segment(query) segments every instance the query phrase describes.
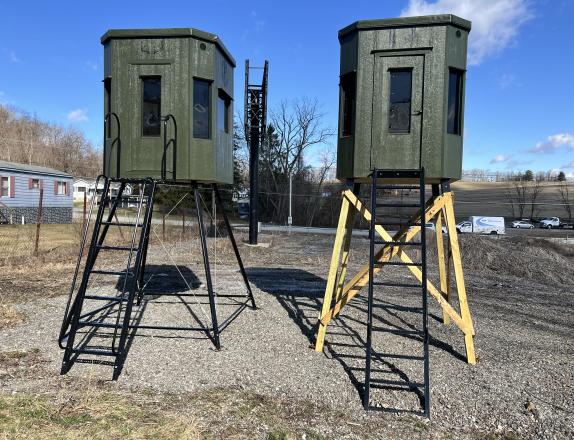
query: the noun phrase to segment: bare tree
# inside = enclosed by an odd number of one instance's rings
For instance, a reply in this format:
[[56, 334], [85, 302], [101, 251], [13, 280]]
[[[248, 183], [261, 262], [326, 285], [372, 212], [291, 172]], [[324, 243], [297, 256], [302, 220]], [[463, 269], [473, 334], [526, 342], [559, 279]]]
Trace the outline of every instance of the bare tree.
[[569, 186], [567, 182], [563, 181], [559, 187], [559, 191], [561, 199], [562, 205], [568, 216], [569, 221], [573, 220], [572, 219], [572, 213], [574, 209], [574, 198]]
[[537, 179], [534, 181], [529, 183], [527, 187], [527, 192], [530, 205], [530, 218], [533, 219], [537, 216], [540, 209], [536, 202], [539, 196], [542, 192], [544, 188], [542, 184], [542, 179]]
[[527, 186], [526, 182], [522, 179], [517, 179], [512, 181], [506, 191], [506, 197], [510, 205], [513, 218], [514, 217], [522, 218], [524, 214], [527, 203]]

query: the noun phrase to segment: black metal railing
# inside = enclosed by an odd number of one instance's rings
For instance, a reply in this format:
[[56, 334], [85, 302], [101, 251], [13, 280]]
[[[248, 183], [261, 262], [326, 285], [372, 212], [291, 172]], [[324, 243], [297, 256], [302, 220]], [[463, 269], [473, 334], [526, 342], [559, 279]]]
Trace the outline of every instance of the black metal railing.
[[[176, 181], [176, 168], [177, 146], [177, 125], [175, 117], [171, 114], [167, 114], [163, 119], [164, 128], [163, 133], [164, 146], [163, 149], [161, 169], [161, 177], [162, 181], [167, 181], [167, 151], [171, 144], [172, 148], [172, 175], [170, 180]], [[168, 122], [171, 120], [173, 123], [173, 136], [168, 141]]]
[[106, 144], [106, 140], [111, 137], [112, 130], [111, 121], [112, 117], [116, 120], [117, 130], [117, 134], [116, 136], [109, 145], [109, 153], [104, 155], [104, 173], [111, 174], [111, 163], [112, 153], [114, 146], [117, 146], [116, 153], [116, 178], [120, 178], [120, 168], [121, 146], [121, 126], [120, 121], [118, 115], [114, 112], [110, 112], [105, 115], [104, 120], [104, 145]]

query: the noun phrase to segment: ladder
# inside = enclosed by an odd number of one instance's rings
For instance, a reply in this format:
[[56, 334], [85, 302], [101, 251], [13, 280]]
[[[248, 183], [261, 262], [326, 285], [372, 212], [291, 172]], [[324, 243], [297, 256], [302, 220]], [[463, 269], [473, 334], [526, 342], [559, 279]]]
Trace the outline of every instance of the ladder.
[[[389, 170], [373, 169], [372, 176], [370, 202], [371, 213], [369, 242], [369, 265], [367, 320], [366, 361], [363, 403], [366, 410], [370, 408], [370, 388], [390, 389], [412, 391], [419, 395], [425, 416], [430, 417], [429, 339], [428, 326], [426, 249], [426, 237], [424, 220], [420, 218], [425, 211], [425, 188], [424, 169], [416, 170]], [[397, 359], [422, 363], [423, 382], [414, 382], [405, 374], [400, 375], [400, 380], [390, 380], [373, 378], [373, 358], [392, 367]], [[385, 345], [385, 335], [396, 335], [422, 343], [422, 353], [391, 353], [384, 346], [380, 352], [373, 350], [373, 332], [383, 333], [376, 342]], [[399, 326], [382, 319], [384, 325], [373, 325], [373, 311], [376, 307], [377, 311], [390, 309], [421, 315], [422, 319], [420, 327], [410, 326], [406, 329], [404, 325]], [[422, 282], [382, 281], [383, 276], [387, 275], [383, 269], [388, 266], [418, 266], [422, 273]], [[384, 294], [386, 288], [399, 289], [404, 298], [416, 291], [420, 294], [421, 307], [408, 307], [389, 303]], [[377, 260], [376, 256], [384, 248], [400, 252], [403, 247], [410, 250], [419, 250], [420, 260], [411, 262], [395, 261], [391, 258]], [[382, 238], [376, 231], [381, 227], [387, 227], [400, 231], [391, 240]], [[419, 237], [409, 241], [402, 241], [407, 231], [414, 227], [420, 229]], [[418, 192], [418, 197], [397, 198], [397, 194]]]
[[[96, 181], [96, 192], [92, 200], [80, 247], [80, 252], [68, 299], [66, 310], [59, 338], [60, 347], [65, 350], [60, 374], [66, 374], [75, 363], [95, 363], [113, 366], [113, 380], [117, 379], [122, 370], [127, 352], [126, 346], [131, 325], [133, 304], [141, 298], [141, 289], [154, 199], [155, 181], [151, 179], [128, 179], [99, 176]], [[116, 212], [128, 184], [140, 188], [134, 221], [119, 220]], [[100, 267], [98, 258], [104, 253], [118, 253], [126, 259], [125, 270], [107, 270]], [[99, 293], [90, 288], [90, 280], [96, 276], [117, 276], [117, 285], [113, 292]], [[92, 211], [97, 203], [97, 191], [101, 181], [103, 184], [103, 190], [95, 218], [91, 238], [87, 247], [87, 254], [83, 271], [80, 278], [80, 269], [82, 258], [85, 252]], [[110, 244], [106, 239], [111, 225], [119, 227], [124, 242], [120, 245]], [[112, 184], [120, 185], [114, 199], [111, 194]], [[125, 238], [123, 232], [130, 232]], [[93, 340], [102, 341], [96, 344]], [[78, 279], [80, 284], [76, 289]]]

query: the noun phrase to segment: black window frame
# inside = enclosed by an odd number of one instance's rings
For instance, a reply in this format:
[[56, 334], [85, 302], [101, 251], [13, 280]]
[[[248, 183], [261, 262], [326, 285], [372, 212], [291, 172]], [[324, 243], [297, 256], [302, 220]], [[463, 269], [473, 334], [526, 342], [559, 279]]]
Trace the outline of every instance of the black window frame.
[[[226, 133], [231, 133], [230, 115], [231, 105], [232, 98], [226, 93], [224, 89], [219, 88], [218, 91], [217, 112], [218, 112], [216, 124], [217, 130]], [[223, 101], [224, 110], [223, 121], [223, 127], [220, 127], [220, 110], [219, 105], [220, 101]]]
[[349, 137], [355, 135], [356, 104], [357, 90], [357, 75], [356, 71], [352, 71], [340, 76], [341, 109], [340, 111], [341, 117], [340, 122], [341, 130], [340, 137]]
[[[140, 77], [141, 91], [141, 110], [140, 115], [141, 133], [141, 137], [150, 138], [156, 138], [161, 136], [161, 132], [162, 106], [162, 101], [161, 97], [162, 93], [162, 75], [145, 75]], [[160, 93], [158, 117], [159, 119], [157, 134], [145, 134], [144, 129], [144, 115], [145, 81], [147, 80], [159, 80]]]
[[[460, 136], [462, 135], [462, 95], [465, 71], [463, 70], [450, 67], [448, 76], [447, 93], [446, 122], [446, 130], [448, 134]], [[453, 75], [457, 77], [455, 79], [456, 83], [454, 92], [456, 96], [453, 98], [451, 94], [453, 92], [452, 85], [452, 81]], [[451, 117], [451, 107], [453, 101], [455, 108]]]
[[[390, 134], [411, 134], [412, 123], [412, 119], [411, 115], [412, 111], [413, 91], [413, 67], [400, 67], [398, 68], [392, 68], [388, 69], [388, 80], [389, 84], [388, 93], [387, 131]], [[410, 97], [408, 111], [408, 127], [405, 129], [396, 129], [391, 126], [391, 106], [398, 103], [392, 101], [393, 95], [392, 91], [393, 85], [393, 74], [399, 73], [408, 73], [410, 78], [409, 95]]]
[[[208, 140], [212, 138], [212, 98], [212, 85], [213, 81], [203, 78], [197, 77], [193, 77], [192, 104], [192, 132], [194, 139], [199, 139]], [[204, 84], [208, 86], [207, 93], [208, 98], [207, 101], [207, 136], [199, 136], [196, 130], [196, 84]]]

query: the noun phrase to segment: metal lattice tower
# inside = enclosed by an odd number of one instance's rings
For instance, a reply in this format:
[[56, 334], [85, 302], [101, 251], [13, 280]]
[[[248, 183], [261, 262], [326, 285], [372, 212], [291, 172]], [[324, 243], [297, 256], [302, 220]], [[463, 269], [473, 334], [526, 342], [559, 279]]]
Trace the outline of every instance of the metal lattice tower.
[[[245, 92], [244, 113], [245, 135], [250, 151], [250, 211], [249, 240], [250, 244], [257, 244], [258, 221], [259, 217], [258, 200], [259, 187], [258, 174], [259, 148], [263, 143], [266, 133], [267, 103], [268, 71], [268, 61], [266, 60], [263, 67], [250, 67], [248, 59], [245, 63]], [[263, 70], [261, 84], [251, 84], [249, 79], [250, 75], [250, 70]]]

